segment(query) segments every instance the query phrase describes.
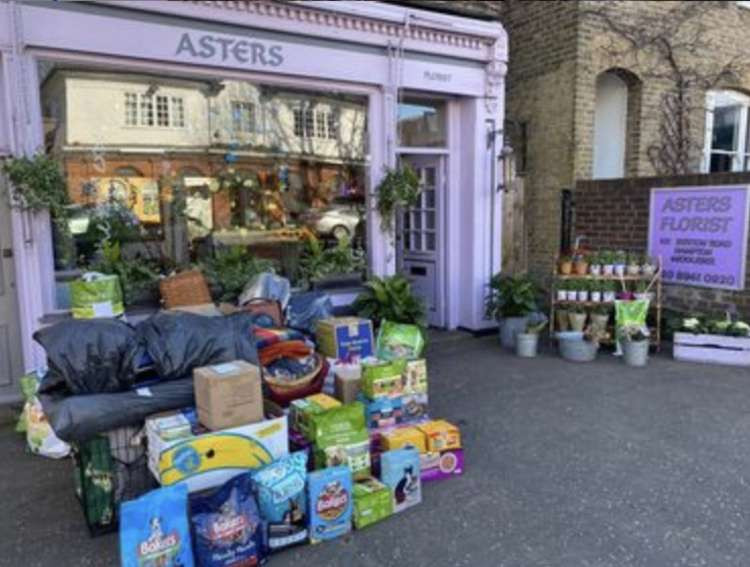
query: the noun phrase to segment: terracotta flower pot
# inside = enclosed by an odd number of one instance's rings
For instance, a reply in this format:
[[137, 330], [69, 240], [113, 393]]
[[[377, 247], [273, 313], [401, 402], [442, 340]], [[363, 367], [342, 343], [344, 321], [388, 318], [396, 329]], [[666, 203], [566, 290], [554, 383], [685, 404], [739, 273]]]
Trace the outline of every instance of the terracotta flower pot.
[[584, 261], [577, 261], [573, 263], [573, 268], [576, 275], [587, 275], [588, 271], [588, 266], [589, 266], [588, 262]]
[[560, 274], [565, 275], [569, 275], [572, 273], [573, 267], [573, 263], [570, 261], [561, 261], [559, 264], [559, 270]]

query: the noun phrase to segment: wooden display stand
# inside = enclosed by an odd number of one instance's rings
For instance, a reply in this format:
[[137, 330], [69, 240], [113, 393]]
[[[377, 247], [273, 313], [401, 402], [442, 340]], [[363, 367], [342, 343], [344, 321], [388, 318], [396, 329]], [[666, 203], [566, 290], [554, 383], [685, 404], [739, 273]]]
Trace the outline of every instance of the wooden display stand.
[[655, 326], [649, 326], [651, 334], [650, 340], [653, 348], [658, 351], [661, 343], [662, 284], [662, 269], [660, 261], [653, 275], [594, 275], [590, 274], [582, 275], [573, 274], [567, 275], [559, 273], [559, 257], [555, 262], [550, 301], [550, 311], [549, 324], [550, 334], [553, 339], [556, 331], [555, 309], [564, 306], [579, 306], [588, 310], [601, 305], [611, 306], [612, 312], [608, 326], [608, 331], [611, 338], [601, 342], [605, 344], [615, 344], [614, 322], [614, 301], [584, 301], [562, 300], [558, 299], [558, 291], [560, 282], [576, 280], [583, 280], [603, 282], [614, 282], [621, 286], [628, 283], [637, 281], [652, 282], [651, 289], [654, 293], [654, 300], [649, 302], [649, 313], [655, 313]]

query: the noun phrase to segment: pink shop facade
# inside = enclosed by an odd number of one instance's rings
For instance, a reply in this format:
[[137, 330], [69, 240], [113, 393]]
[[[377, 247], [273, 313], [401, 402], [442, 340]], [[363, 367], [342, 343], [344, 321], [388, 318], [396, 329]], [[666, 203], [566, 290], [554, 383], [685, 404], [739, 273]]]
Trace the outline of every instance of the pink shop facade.
[[[498, 192], [508, 40], [500, 25], [376, 2], [329, 2], [101, 0], [86, 2], [42, 2], [0, 1], [0, 154], [5, 157], [48, 152], [58, 138], [72, 173], [96, 147], [123, 158], [111, 158], [129, 175], [144, 177], [141, 155], [169, 146], [169, 155], [192, 156], [202, 135], [215, 147], [234, 147], [225, 141], [220, 108], [226, 98], [228, 130], [256, 139], [254, 148], [271, 148], [277, 161], [288, 144], [315, 146], [333, 164], [344, 151], [364, 174], [364, 236], [369, 272], [380, 275], [402, 272], [410, 278], [429, 306], [430, 323], [438, 327], [478, 330], [493, 325], [482, 316], [487, 281], [500, 267], [501, 204]], [[47, 315], [61, 311], [55, 296], [55, 262], [49, 217], [0, 207], [0, 397], [13, 396], [15, 376], [39, 366], [45, 359], [30, 337]], [[402, 161], [409, 162], [429, 189], [416, 213], [399, 221], [394, 235], [382, 233], [371, 195], [386, 170]], [[178, 157], [196, 179], [207, 175], [193, 157]], [[334, 148], [333, 138], [350, 137], [361, 131], [361, 144]], [[289, 176], [310, 177], [294, 163], [283, 171]], [[198, 92], [211, 97], [209, 111], [200, 110]], [[220, 222], [220, 212], [215, 205], [212, 223]], [[327, 169], [318, 167], [318, 177], [325, 178]], [[116, 104], [107, 103], [109, 95], [119, 97]], [[108, 146], [116, 138], [117, 152]]]

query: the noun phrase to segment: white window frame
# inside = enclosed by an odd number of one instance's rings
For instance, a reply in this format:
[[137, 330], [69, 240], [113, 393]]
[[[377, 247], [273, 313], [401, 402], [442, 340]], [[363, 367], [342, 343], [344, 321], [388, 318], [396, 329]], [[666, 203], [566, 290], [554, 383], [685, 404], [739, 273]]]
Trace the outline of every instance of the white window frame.
[[[248, 101], [232, 100], [230, 105], [232, 116], [232, 127], [235, 134], [248, 133], [252, 133], [256, 131], [256, 107], [254, 103]], [[247, 116], [243, 117], [242, 113], [243, 109], [247, 112]]]
[[338, 122], [333, 111], [324, 107], [316, 107], [308, 103], [303, 103], [293, 107], [293, 129], [295, 137], [306, 139], [318, 139], [322, 140], [331, 139], [337, 139], [338, 135]]
[[[750, 96], [730, 89], [708, 91], [706, 98], [706, 114], [702, 172], [710, 173], [711, 154], [733, 155], [731, 171], [744, 171], [746, 162], [750, 170], [750, 144], [748, 144], [748, 120], [750, 116]], [[716, 97], [719, 95], [727, 96], [735, 100], [741, 106], [737, 151], [733, 152], [712, 150], [712, 144], [714, 120], [714, 111], [716, 107]]]
[[[127, 101], [129, 97], [135, 97], [136, 105], [136, 123], [132, 124], [128, 122], [129, 119], [127, 103], [125, 103], [124, 124], [128, 128], [136, 127], [140, 127], [164, 129], [180, 129], [185, 128], [186, 120], [184, 98], [180, 96], [163, 94], [148, 95], [131, 91], [127, 91], [123, 93], [123, 101]], [[159, 111], [158, 100], [166, 101], [167, 119], [167, 125], [159, 125]], [[150, 118], [150, 123], [146, 121], [146, 117]]]

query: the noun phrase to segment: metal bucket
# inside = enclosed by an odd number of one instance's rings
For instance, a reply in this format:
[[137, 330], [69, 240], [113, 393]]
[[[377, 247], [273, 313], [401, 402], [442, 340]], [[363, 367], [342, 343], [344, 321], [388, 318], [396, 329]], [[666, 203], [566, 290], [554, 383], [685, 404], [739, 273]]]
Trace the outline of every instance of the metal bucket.
[[559, 350], [562, 357], [566, 360], [577, 362], [589, 362], [595, 360], [598, 349], [598, 344], [583, 340], [583, 332], [567, 332], [556, 334], [559, 344]]
[[650, 344], [648, 340], [641, 341], [620, 341], [623, 353], [623, 359], [626, 365], [633, 367], [642, 367], [647, 365]]
[[515, 343], [516, 355], [520, 357], [532, 358], [537, 356], [538, 346], [539, 334], [535, 333], [517, 333], [515, 336]]

